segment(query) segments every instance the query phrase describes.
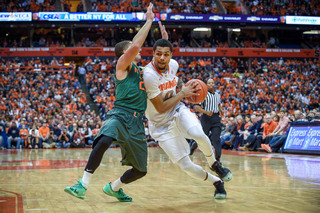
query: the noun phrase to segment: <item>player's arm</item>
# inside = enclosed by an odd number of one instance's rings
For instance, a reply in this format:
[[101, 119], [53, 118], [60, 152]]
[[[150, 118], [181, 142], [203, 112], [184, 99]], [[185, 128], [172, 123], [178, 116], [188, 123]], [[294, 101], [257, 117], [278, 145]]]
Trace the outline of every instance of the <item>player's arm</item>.
[[165, 100], [163, 98], [161, 93], [154, 98], [150, 100], [155, 107], [158, 112], [160, 113], [164, 113], [172, 108], [182, 100], [183, 98], [188, 97], [195, 95], [200, 95], [194, 91], [196, 91], [199, 90], [195, 88], [197, 84], [195, 81], [187, 86], [183, 86], [180, 92], [178, 93], [174, 96]]
[[218, 106], [219, 112], [221, 116], [224, 116], [224, 111], [221, 106], [221, 102]]
[[278, 124], [274, 131], [269, 135], [276, 135], [279, 134], [277, 133], [281, 131], [279, 131], [280, 129], [280, 125]]
[[205, 114], [209, 116], [210, 116], [214, 113], [211, 111], [207, 111], [203, 109], [200, 105], [194, 105], [194, 108], [197, 112]]
[[137, 54], [139, 53], [140, 49], [145, 41], [151, 27], [154, 17], [154, 15], [152, 11], [153, 5], [154, 4], [150, 3], [147, 10], [146, 15], [147, 20], [146, 22], [133, 39], [131, 44], [124, 54], [120, 57], [116, 66], [116, 77], [120, 80], [124, 79], [126, 77], [127, 73], [126, 74], [127, 70], [128, 67], [134, 59]]

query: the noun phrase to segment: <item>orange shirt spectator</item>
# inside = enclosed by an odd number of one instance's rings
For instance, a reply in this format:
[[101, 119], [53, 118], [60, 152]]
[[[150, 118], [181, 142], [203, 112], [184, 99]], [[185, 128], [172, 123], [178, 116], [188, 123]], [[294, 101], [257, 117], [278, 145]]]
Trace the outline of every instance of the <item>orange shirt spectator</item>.
[[43, 124], [39, 129], [39, 134], [44, 138], [46, 138], [48, 135], [50, 131], [49, 127], [45, 124], [47, 123], [43, 123]]
[[270, 120], [269, 124], [267, 121], [264, 126], [263, 136], [265, 137], [272, 133], [274, 131], [278, 124], [276, 123], [278, 122], [273, 121], [270, 116]]

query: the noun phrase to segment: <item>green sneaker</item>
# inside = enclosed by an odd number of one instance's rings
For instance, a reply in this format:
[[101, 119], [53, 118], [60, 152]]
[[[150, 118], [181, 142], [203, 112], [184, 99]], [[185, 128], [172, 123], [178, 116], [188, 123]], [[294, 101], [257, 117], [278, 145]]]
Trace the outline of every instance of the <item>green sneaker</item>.
[[115, 197], [121, 202], [131, 202], [132, 200], [132, 198], [128, 196], [123, 192], [122, 188], [119, 189], [119, 191], [113, 191], [111, 187], [111, 181], [110, 183], [103, 187], [103, 192], [111, 196]]
[[75, 186], [67, 187], [65, 188], [64, 191], [78, 198], [83, 199], [85, 198], [85, 195], [87, 190], [82, 184], [82, 179], [79, 179], [78, 184], [73, 185]]

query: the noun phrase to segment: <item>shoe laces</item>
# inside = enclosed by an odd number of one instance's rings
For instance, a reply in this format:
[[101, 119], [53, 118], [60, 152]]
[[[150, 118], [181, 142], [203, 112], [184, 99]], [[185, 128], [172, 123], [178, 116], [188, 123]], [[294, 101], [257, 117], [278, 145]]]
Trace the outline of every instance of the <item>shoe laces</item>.
[[128, 197], [123, 191], [121, 187], [118, 192], [119, 195], [126, 197]]
[[78, 183], [71, 187], [74, 188], [84, 188], [81, 182], [79, 181], [77, 181]]

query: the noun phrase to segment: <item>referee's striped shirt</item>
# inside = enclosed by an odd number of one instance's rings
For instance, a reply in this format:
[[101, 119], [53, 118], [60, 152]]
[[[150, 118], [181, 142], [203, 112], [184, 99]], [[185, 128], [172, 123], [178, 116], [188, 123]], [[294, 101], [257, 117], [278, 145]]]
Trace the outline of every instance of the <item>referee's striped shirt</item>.
[[206, 98], [203, 103], [203, 106], [204, 110], [208, 111], [212, 111], [214, 113], [219, 113], [220, 96], [220, 94], [218, 92], [212, 93], [208, 91], [207, 97]]

